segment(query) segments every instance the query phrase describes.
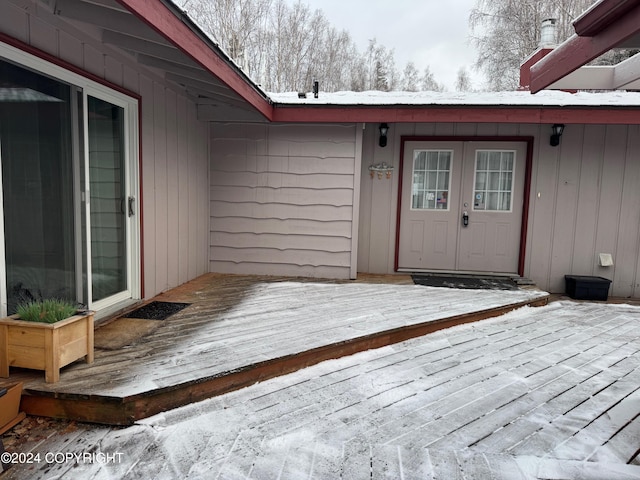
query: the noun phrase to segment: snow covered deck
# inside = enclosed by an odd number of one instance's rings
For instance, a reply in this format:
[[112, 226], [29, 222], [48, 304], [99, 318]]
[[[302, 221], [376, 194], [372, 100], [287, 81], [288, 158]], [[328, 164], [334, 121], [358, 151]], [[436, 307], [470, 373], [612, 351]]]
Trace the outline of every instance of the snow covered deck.
[[[163, 411], [217, 395], [330, 359], [395, 343], [453, 325], [498, 315], [523, 305], [547, 303], [547, 294], [536, 290], [499, 291], [485, 290], [460, 290], [415, 286], [408, 276], [365, 277], [359, 282], [344, 282], [283, 278], [208, 274], [160, 296], [156, 300], [191, 303], [189, 307], [165, 320], [141, 320], [153, 329], [130, 346], [109, 350], [96, 350], [94, 364], [77, 363], [63, 369], [59, 383], [45, 384], [41, 372], [26, 376], [12, 368], [11, 380], [24, 380], [25, 393], [21, 406], [27, 413], [110, 424], [127, 424]], [[132, 324], [122, 323], [122, 336], [126, 335]], [[102, 334], [100, 327], [96, 332], [96, 343]]]
[[6, 478], [31, 478], [230, 479], [243, 478], [262, 479], [494, 479], [498, 480], [541, 479], [640, 479], [640, 307], [562, 301], [538, 308], [525, 307], [500, 317], [442, 330], [411, 340], [327, 362], [192, 405], [151, 417], [123, 430], [77, 424], [44, 440], [23, 445], [23, 451], [44, 456], [47, 452], [94, 453], [117, 456], [119, 460], [101, 464], [70, 460], [52, 464], [15, 465]]

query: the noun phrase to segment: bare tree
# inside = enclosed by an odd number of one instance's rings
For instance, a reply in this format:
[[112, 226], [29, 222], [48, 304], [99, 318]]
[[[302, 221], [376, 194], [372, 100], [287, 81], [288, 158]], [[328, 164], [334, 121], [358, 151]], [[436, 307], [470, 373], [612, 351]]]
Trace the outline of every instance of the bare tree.
[[435, 80], [434, 76], [429, 67], [427, 66], [424, 71], [421, 81], [421, 90], [426, 91], [435, 91], [440, 92], [444, 90], [443, 85], [439, 83]]
[[462, 67], [458, 70], [456, 82], [456, 91], [461, 92], [468, 92], [472, 91], [472, 87], [471, 80], [467, 71], [466, 68]]
[[383, 45], [378, 44], [376, 38], [369, 40], [368, 48], [365, 54], [365, 60], [368, 70], [367, 80], [366, 81], [368, 89], [373, 90], [390, 91], [395, 90], [398, 86], [399, 80], [399, 76], [396, 69], [393, 50], [389, 50]]
[[402, 84], [402, 88], [404, 91], [415, 92], [419, 90], [419, 72], [414, 63], [412, 62], [408, 62], [405, 68], [403, 73]]
[[[394, 52], [372, 39], [364, 52], [360, 53], [347, 31], [340, 31], [331, 26], [321, 10], [312, 11], [308, 5], [301, 0], [291, 5], [284, 0], [182, 0], [181, 6], [229, 55], [247, 74], [268, 91], [310, 91], [314, 80], [319, 81], [321, 90], [327, 91], [350, 90], [359, 91], [373, 89], [389, 91], [404, 88], [417, 91], [420, 81], [415, 65], [406, 67], [404, 78], [395, 66]], [[437, 89], [435, 80], [432, 89]]]
[[262, 62], [260, 45], [264, 42], [265, 22], [273, 0], [184, 0], [181, 7], [197, 20], [201, 27], [215, 38], [219, 44], [247, 73], [255, 78]]
[[543, 20], [550, 18], [557, 18], [557, 38], [560, 43], [573, 34], [572, 21], [591, 5], [595, 0], [477, 0], [475, 8], [471, 12], [469, 22], [473, 34], [472, 41], [478, 49], [477, 68], [484, 72], [489, 88], [493, 90], [514, 90], [518, 85], [520, 64], [537, 49], [540, 39], [540, 27]]

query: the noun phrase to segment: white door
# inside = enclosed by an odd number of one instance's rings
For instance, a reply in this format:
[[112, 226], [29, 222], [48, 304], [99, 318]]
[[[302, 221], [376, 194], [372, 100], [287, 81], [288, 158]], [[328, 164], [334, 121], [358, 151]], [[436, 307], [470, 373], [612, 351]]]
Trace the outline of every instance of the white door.
[[444, 271], [498, 273], [517, 273], [519, 257], [526, 155], [526, 143], [514, 142], [415, 142], [405, 142], [402, 176], [402, 206], [400, 214], [398, 269], [406, 271]]
[[135, 206], [135, 186], [131, 173], [134, 169], [130, 164], [135, 154], [135, 147], [131, 144], [127, 103], [101, 93], [94, 92], [85, 96], [86, 136], [86, 151], [83, 175], [84, 183], [86, 224], [90, 226], [85, 233], [89, 252], [86, 256], [88, 282], [86, 283], [88, 304], [93, 310], [100, 310], [127, 300], [133, 297], [133, 274], [135, 257], [132, 237], [136, 227]]

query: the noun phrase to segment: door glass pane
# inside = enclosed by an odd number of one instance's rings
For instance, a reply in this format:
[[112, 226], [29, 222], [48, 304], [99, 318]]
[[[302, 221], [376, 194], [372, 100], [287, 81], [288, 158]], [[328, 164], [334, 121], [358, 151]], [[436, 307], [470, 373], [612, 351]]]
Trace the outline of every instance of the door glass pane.
[[513, 183], [513, 173], [515, 165], [515, 151], [476, 151], [476, 158], [474, 201], [474, 210], [499, 211], [511, 211], [511, 203]]
[[417, 150], [414, 153], [413, 171], [412, 200], [412, 209], [441, 210], [449, 210], [449, 205], [448, 201], [450, 186], [450, 168], [453, 151], [449, 151], [429, 150], [431, 151]]
[[124, 139], [124, 109], [99, 99], [88, 96], [88, 132], [90, 200], [92, 301], [97, 301], [127, 289], [126, 213], [127, 214], [124, 161], [125, 148]]
[[10, 63], [0, 60], [0, 159], [2, 163], [2, 190], [4, 205], [5, 252], [8, 314], [14, 313], [18, 303], [30, 300], [55, 297], [76, 301], [75, 224], [74, 218], [72, 123], [71, 86]]

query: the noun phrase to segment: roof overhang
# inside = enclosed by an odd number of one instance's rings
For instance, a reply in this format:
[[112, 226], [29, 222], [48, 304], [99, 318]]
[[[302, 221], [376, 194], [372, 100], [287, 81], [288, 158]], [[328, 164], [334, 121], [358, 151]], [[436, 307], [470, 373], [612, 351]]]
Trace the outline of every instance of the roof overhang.
[[134, 58], [135, 62], [151, 72], [164, 78], [169, 86], [185, 93], [197, 105], [199, 117], [226, 119], [230, 121], [268, 121], [272, 114], [272, 105], [268, 96], [238, 68], [225, 52], [221, 49], [214, 39], [205, 34], [185, 13], [169, 0], [38, 0], [50, 12], [52, 21], [62, 21], [88, 32], [109, 47]]
[[380, 107], [372, 106], [301, 106], [276, 104], [272, 121], [277, 122], [306, 123], [383, 123], [491, 123], [514, 124], [551, 124], [555, 123], [578, 124], [639, 124], [638, 107], [620, 108], [584, 106], [580, 107], [537, 107], [496, 105], [492, 106], [408, 106], [404, 105]]
[[[359, 92], [320, 93], [320, 98], [300, 99], [296, 91], [289, 94], [267, 94], [246, 75], [212, 39], [208, 36], [182, 11], [169, 0], [32, 0], [48, 6], [49, 19], [55, 26], [65, 24], [89, 33], [109, 48], [133, 59], [157, 78], [162, 77], [170, 87], [184, 92], [197, 106], [199, 118], [204, 121], [241, 122], [349, 123], [386, 122], [403, 123], [416, 122], [439, 123], [535, 123], [640, 124], [637, 112], [640, 101], [640, 94], [624, 94], [620, 97], [591, 97], [553, 92], [533, 96], [523, 92], [475, 93], [397, 92]], [[624, 70], [638, 71], [634, 60], [620, 66], [618, 77], [624, 76]], [[25, 2], [29, 0], [1, 0]], [[638, 12], [636, 8], [624, 12]], [[0, 39], [9, 37], [0, 33]]]
[[577, 33], [542, 59], [530, 67], [530, 91], [535, 93], [543, 89], [578, 90], [640, 90], [640, 54], [612, 66], [584, 66], [588, 63], [614, 48], [640, 48], [640, 0], [602, 0], [594, 5], [573, 23]]
[[274, 104], [273, 121], [303, 123], [323, 122], [392, 123], [486, 123], [533, 124], [564, 123], [587, 124], [640, 124], [640, 117], [637, 113], [640, 106], [640, 92], [604, 92], [600, 93], [580, 92], [575, 94], [555, 91], [547, 91], [532, 95], [526, 91], [484, 92], [370, 92], [320, 92], [318, 99], [311, 96], [300, 98], [295, 92], [270, 94]]

